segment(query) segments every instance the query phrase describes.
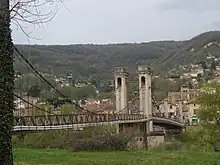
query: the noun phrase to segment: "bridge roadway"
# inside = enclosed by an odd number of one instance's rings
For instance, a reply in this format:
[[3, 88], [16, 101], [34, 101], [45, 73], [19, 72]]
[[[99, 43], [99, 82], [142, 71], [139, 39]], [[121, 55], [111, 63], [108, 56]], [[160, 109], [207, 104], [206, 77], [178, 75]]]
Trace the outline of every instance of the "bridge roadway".
[[179, 121], [174, 119], [167, 118], [158, 116], [151, 116], [147, 118], [145, 115], [135, 114], [94, 114], [69, 114], [67, 115], [60, 115], [38, 116], [32, 116], [18, 117], [14, 117], [14, 125], [13, 130], [14, 132], [25, 131], [44, 131], [49, 130], [70, 129], [79, 130], [85, 127], [95, 126], [100, 125], [107, 125], [124, 123], [140, 123], [144, 122], [153, 121], [154, 125], [156, 123], [160, 124], [161, 123], [174, 126], [175, 127], [184, 127], [185, 125]]

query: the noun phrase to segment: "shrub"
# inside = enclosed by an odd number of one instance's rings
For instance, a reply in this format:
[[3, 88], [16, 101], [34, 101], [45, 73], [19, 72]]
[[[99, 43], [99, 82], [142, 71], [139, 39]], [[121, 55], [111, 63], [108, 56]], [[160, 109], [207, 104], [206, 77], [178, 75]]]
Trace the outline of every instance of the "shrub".
[[202, 152], [213, 151], [213, 144], [212, 139], [209, 133], [209, 132], [199, 125], [191, 128], [188, 128], [184, 133], [180, 139], [184, 146], [184, 149], [188, 151]]
[[183, 144], [180, 142], [175, 141], [170, 143], [164, 144], [164, 149], [170, 151], [179, 151], [183, 149]]
[[12, 136], [12, 141], [13, 147], [21, 147], [23, 143], [23, 141], [22, 141], [16, 136]]
[[118, 134], [116, 135], [106, 135], [102, 137], [94, 137], [90, 139], [82, 141], [78, 143], [77, 144], [73, 149], [73, 151], [108, 151], [121, 150], [125, 150], [127, 149], [127, 145], [129, 141], [129, 137], [123, 134]]
[[44, 148], [65, 149], [70, 149], [74, 151], [86, 151], [117, 150], [124, 150], [127, 148], [127, 144], [129, 140], [129, 136], [125, 134], [114, 134], [114, 128], [110, 127], [112, 128], [106, 127], [109, 129], [99, 127], [97, 128], [88, 128], [83, 131], [78, 132], [70, 130], [62, 130], [47, 132], [30, 133], [25, 135], [23, 141], [18, 138], [15, 136], [13, 136], [13, 147], [37, 148]]

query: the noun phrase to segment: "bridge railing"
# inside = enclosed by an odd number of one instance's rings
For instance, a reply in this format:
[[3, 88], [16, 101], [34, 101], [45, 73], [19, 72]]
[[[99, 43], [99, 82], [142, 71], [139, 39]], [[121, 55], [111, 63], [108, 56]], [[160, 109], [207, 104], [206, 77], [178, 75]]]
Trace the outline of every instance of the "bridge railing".
[[118, 121], [135, 120], [139, 120], [147, 118], [143, 115], [135, 114], [69, 114], [67, 115], [59, 115], [39, 116], [28, 116], [14, 117], [14, 126], [46, 126], [65, 125], [75, 124], [92, 123], [96, 123], [107, 122]]
[[[14, 126], [46, 126], [65, 125], [75, 124], [92, 123], [110, 122], [117, 121], [138, 120], [139, 120], [148, 118], [144, 115], [138, 114], [69, 114], [67, 115], [59, 115], [39, 116], [28, 116], [14, 117]], [[158, 114], [153, 114], [149, 117], [155, 117], [172, 120], [173, 121], [179, 122], [181, 121], [177, 118], [170, 118], [164, 115]]]
[[181, 119], [175, 116], [176, 117], [172, 117], [174, 118], [168, 116], [164, 113], [152, 113], [152, 116], [150, 117], [156, 117], [160, 118], [167, 119], [178, 122], [181, 122]]

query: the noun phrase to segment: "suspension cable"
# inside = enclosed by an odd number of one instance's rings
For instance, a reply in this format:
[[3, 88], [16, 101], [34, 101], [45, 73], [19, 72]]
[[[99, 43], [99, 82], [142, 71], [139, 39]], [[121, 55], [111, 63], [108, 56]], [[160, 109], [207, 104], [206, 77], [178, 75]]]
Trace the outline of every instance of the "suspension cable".
[[56, 115], [58, 115], [54, 113], [46, 110], [35, 105], [29, 102], [18, 95], [14, 93], [14, 96], [18, 98], [29, 105], [33, 106], [35, 108], [41, 111], [46, 112], [50, 114]]
[[28, 66], [28, 67], [32, 69], [36, 75], [37, 75], [45, 82], [53, 89], [63, 97], [70, 101], [77, 107], [82, 110], [85, 110], [90, 113], [94, 113], [95, 112], [91, 112], [86, 109], [85, 109], [77, 104], [78, 103], [73, 102], [70, 98], [66, 96], [53, 86], [48, 80], [44, 78], [38, 70], [36, 70], [36, 69], [24, 56], [17, 48], [15, 45], [13, 45], [14, 49], [18, 54], [25, 62]]

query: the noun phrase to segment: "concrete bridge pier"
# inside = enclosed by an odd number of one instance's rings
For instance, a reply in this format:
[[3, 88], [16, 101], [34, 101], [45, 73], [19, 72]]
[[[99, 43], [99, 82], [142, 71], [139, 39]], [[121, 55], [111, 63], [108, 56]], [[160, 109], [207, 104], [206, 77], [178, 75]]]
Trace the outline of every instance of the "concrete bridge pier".
[[128, 143], [129, 147], [134, 148], [147, 148], [147, 122], [140, 122], [136, 123], [122, 123], [117, 125], [116, 132], [119, 133], [123, 132], [129, 134], [127, 135], [132, 137], [132, 140]]
[[124, 132], [125, 130], [125, 126], [124, 125], [126, 124], [116, 124], [116, 134], [121, 133], [119, 132]]
[[[130, 134], [127, 136], [132, 136], [132, 140], [130, 141], [128, 145], [133, 148], [152, 148], [157, 147], [163, 144], [164, 142], [164, 136], [163, 132], [154, 132], [153, 130], [153, 126], [151, 129], [149, 122], [148, 120], [148, 122], [130, 123], [122, 123], [117, 125], [117, 133], [124, 132]], [[151, 124], [153, 122], [151, 121], [150, 121]]]
[[125, 113], [129, 114], [130, 113], [128, 109], [128, 102], [127, 87], [128, 75], [129, 75], [126, 69], [121, 67], [117, 67], [114, 72], [115, 82], [116, 101], [116, 113]]
[[153, 121], [149, 121], [146, 123], [147, 133], [150, 134], [148, 133], [153, 132]]
[[127, 133], [132, 133], [130, 134], [135, 133], [146, 132], [147, 128], [146, 122], [142, 122], [138, 123], [121, 123], [116, 125], [116, 133], [124, 132]]

